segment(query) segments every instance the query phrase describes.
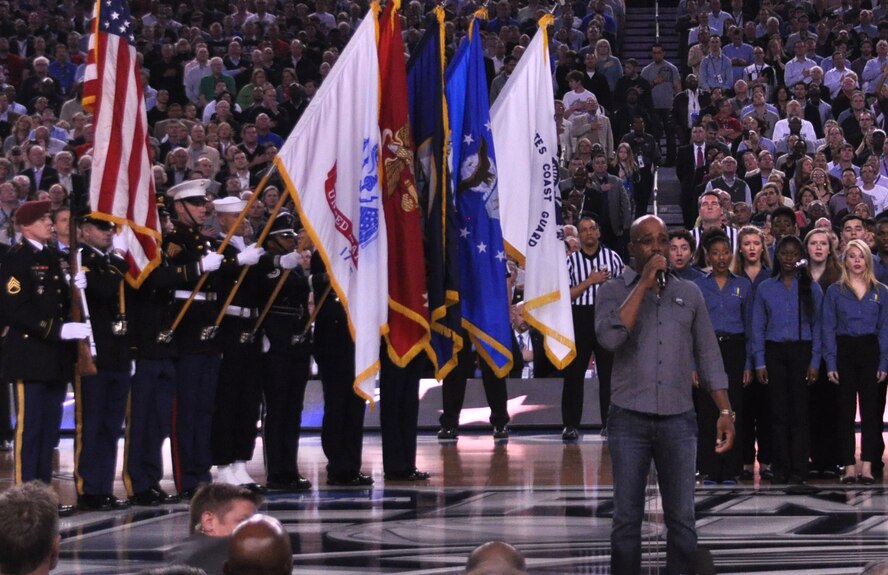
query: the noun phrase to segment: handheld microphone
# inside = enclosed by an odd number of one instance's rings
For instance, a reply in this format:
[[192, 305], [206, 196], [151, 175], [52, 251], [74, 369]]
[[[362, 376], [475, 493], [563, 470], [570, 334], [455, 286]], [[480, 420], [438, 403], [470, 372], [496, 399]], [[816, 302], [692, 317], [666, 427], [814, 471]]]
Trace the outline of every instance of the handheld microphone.
[[806, 268], [808, 265], [808, 260], [804, 258], [802, 258], [794, 265], [795, 269], [799, 269]]
[[667, 275], [666, 270], [656, 270], [656, 281], [658, 286], [661, 290], [666, 287], [667, 279]]

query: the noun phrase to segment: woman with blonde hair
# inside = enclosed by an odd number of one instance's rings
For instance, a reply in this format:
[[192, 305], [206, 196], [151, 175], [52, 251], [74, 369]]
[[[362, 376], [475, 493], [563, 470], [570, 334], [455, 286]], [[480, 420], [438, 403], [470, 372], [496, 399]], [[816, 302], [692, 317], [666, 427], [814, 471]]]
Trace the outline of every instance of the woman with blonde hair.
[[636, 207], [635, 188], [641, 179], [641, 174], [634, 154], [629, 143], [624, 142], [619, 144], [617, 152], [609, 164], [608, 172], [620, 178], [627, 193], [630, 199], [632, 213], [636, 213]]
[[[882, 416], [885, 408], [886, 382], [888, 378], [888, 288], [874, 278], [872, 252], [862, 240], [855, 239], [848, 242], [843, 263], [841, 281], [830, 286], [824, 298], [823, 313], [824, 354], [830, 381], [838, 386], [838, 407], [837, 420], [840, 455], [845, 467], [842, 483], [874, 484], [873, 462], [881, 462], [884, 449], [882, 434]], [[855, 413], [859, 404], [861, 420], [861, 449], [859, 467], [855, 456]]]

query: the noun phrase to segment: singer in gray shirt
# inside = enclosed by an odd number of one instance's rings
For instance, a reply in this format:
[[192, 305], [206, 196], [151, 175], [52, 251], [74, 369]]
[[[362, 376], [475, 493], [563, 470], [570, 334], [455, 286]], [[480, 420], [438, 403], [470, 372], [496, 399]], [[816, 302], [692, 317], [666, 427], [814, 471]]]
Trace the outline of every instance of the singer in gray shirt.
[[734, 436], [733, 415], [727, 393], [728, 384], [717, 342], [701, 292], [696, 285], [667, 273], [665, 253], [670, 247], [666, 224], [654, 215], [636, 219], [630, 230], [629, 252], [634, 261], [621, 278], [612, 279], [599, 288], [595, 324], [596, 334], [602, 346], [614, 352], [611, 405], [608, 420], [608, 446], [612, 461], [614, 484], [614, 508], [611, 538], [611, 572], [617, 575], [641, 573], [641, 525], [644, 512], [646, 480], [652, 460], [657, 468], [667, 530], [667, 573], [695, 573], [696, 540], [694, 494], [697, 440], [697, 424], [692, 398], [692, 371], [696, 365], [700, 387], [709, 391], [721, 414], [718, 420], [716, 452], [723, 453], [732, 447]]

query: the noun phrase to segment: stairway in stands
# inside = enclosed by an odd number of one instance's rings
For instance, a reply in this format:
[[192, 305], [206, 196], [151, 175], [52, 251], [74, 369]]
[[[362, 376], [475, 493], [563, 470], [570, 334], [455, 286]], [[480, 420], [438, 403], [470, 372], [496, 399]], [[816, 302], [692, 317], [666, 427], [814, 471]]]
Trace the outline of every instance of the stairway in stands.
[[[651, 0], [629, 0], [627, 6], [625, 37], [623, 42], [622, 59], [635, 58], [642, 67], [651, 62], [651, 47], [656, 36], [656, 18], [657, 10]], [[660, 168], [658, 178], [658, 214], [670, 228], [682, 226], [682, 219], [679, 205], [680, 187], [674, 168]], [[678, 49], [679, 37], [675, 30], [676, 12], [677, 8], [673, 5], [667, 6], [665, 2], [660, 2], [659, 11], [659, 39], [664, 48], [667, 60], [677, 65], [679, 60]], [[665, 155], [665, 140], [661, 144], [662, 151]], [[653, 213], [653, 204], [648, 210]]]

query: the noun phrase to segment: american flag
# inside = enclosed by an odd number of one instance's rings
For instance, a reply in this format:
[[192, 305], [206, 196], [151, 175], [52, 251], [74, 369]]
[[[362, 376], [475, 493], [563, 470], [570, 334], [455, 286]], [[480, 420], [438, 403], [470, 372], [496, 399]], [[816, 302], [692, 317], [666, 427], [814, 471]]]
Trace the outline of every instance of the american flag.
[[83, 107], [93, 113], [94, 138], [92, 170], [90, 180], [90, 205], [93, 217], [115, 222], [119, 232], [127, 238], [129, 249], [127, 257], [130, 265], [128, 280], [136, 288], [160, 261], [160, 235], [152, 167], [147, 143], [148, 131], [147, 115], [130, 11], [125, 0], [98, 0], [95, 5], [85, 77]]

